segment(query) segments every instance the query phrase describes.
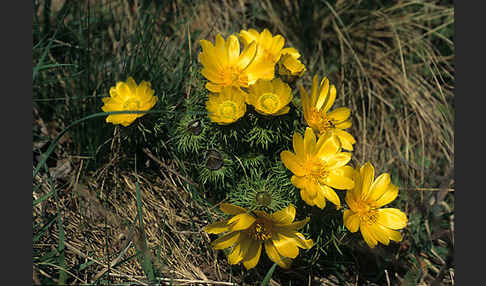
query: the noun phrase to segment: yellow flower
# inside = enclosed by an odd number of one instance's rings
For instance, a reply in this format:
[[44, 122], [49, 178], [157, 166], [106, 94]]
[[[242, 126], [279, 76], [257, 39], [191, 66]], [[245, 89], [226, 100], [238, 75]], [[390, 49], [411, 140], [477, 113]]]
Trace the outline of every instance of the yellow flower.
[[257, 44], [253, 43], [246, 45], [240, 55], [240, 44], [236, 35], [230, 35], [226, 41], [219, 33], [216, 37], [216, 41], [215, 45], [206, 40], [201, 40], [200, 43], [203, 51], [199, 55], [199, 59], [203, 67], [201, 74], [209, 81], [206, 85], [207, 89], [212, 92], [220, 92], [224, 86], [232, 86], [246, 88], [253, 83], [259, 78], [264, 78], [267, 71], [268, 64], [262, 64], [254, 61], [257, 50]]
[[216, 234], [226, 233], [211, 243], [213, 248], [217, 250], [232, 247], [232, 249], [228, 256], [228, 263], [235, 264], [242, 262], [246, 269], [250, 269], [256, 266], [260, 258], [263, 246], [268, 257], [282, 268], [290, 268], [291, 260], [299, 255], [299, 248], [310, 249], [313, 245], [312, 239], [306, 239], [302, 233], [296, 231], [301, 228], [309, 221], [308, 217], [303, 220], [294, 222], [296, 210], [291, 204], [286, 208], [271, 214], [261, 211], [257, 211], [249, 212], [245, 209], [231, 204], [222, 203], [220, 207], [223, 212], [234, 216], [230, 219], [214, 223], [209, 225], [204, 228], [204, 232]]
[[305, 65], [301, 63], [298, 59], [301, 55], [295, 48], [286, 48], [281, 51], [281, 57], [278, 63], [278, 73], [283, 76], [289, 76], [293, 77], [294, 76], [298, 77], [302, 76], [306, 69]]
[[[258, 78], [265, 79], [273, 79], [275, 75], [275, 66], [280, 58], [282, 49], [285, 43], [285, 39], [280, 35], [273, 36], [266, 28], [260, 33], [254, 29], [250, 29], [248, 30], [240, 30], [239, 36], [244, 46], [246, 47], [253, 43], [257, 43], [257, 51], [255, 59], [248, 71], [251, 74], [256, 76], [250, 77], [256, 81]], [[254, 81], [250, 83], [251, 85]]]
[[238, 88], [230, 86], [222, 88], [221, 93], [213, 94], [215, 93], [209, 94], [209, 99], [206, 103], [206, 108], [209, 113], [208, 115], [211, 121], [221, 125], [229, 124], [235, 122], [245, 114], [246, 110], [245, 98], [246, 94]]
[[285, 43], [285, 39], [280, 35], [272, 36], [268, 29], [264, 29], [261, 33], [254, 29], [249, 29], [248, 31], [244, 30], [240, 31], [239, 35], [242, 40], [244, 46], [247, 46], [253, 42], [256, 42], [258, 45], [257, 58], [263, 57], [268, 61], [275, 63], [277, 63], [280, 57], [282, 49]]
[[[142, 81], [138, 86], [132, 77], [128, 77], [126, 82], [121, 81], [117, 82], [116, 86], [110, 88], [110, 97], [102, 98], [104, 104], [101, 108], [103, 112], [122, 111], [148, 111], [157, 103], [157, 97], [154, 96], [154, 91], [151, 87], [150, 82]], [[126, 114], [113, 114], [107, 116], [106, 121], [115, 124], [121, 124], [126, 127], [130, 125], [136, 119], [146, 114], [144, 113], [128, 113]]]
[[329, 81], [326, 77], [322, 79], [321, 83], [319, 85], [317, 75], [314, 76], [310, 94], [308, 94], [302, 86], [299, 86], [302, 100], [303, 111], [305, 120], [310, 127], [320, 136], [327, 132], [331, 132], [338, 136], [342, 144], [342, 148], [349, 151], [353, 151], [353, 145], [356, 141], [352, 135], [342, 129], [345, 129], [351, 127], [352, 123], [349, 119], [350, 115], [350, 109], [343, 107], [337, 108], [328, 113], [336, 98], [336, 90], [334, 85], [329, 86]]
[[355, 172], [355, 187], [347, 192], [345, 198], [346, 202], [350, 209], [345, 211], [343, 215], [344, 225], [352, 232], [360, 231], [366, 243], [373, 248], [379, 242], [388, 245], [390, 240], [398, 242], [402, 240], [402, 236], [398, 230], [404, 228], [408, 221], [405, 213], [395, 208], [379, 208], [395, 200], [398, 194], [398, 187], [392, 184], [388, 173], [383, 173], [374, 180], [374, 167], [368, 162], [360, 168], [358, 167]]
[[302, 198], [308, 205], [312, 206], [316, 205], [321, 209], [325, 207], [326, 199], [332, 202], [338, 209], [340, 206], [340, 199], [332, 188], [349, 190], [354, 187], [353, 176], [353, 167], [345, 165], [351, 160], [351, 153], [347, 152], [341, 152], [341, 145], [339, 139], [335, 135], [328, 133], [322, 136], [316, 141], [316, 137], [311, 128], [307, 127], [303, 139], [301, 135], [295, 132], [293, 136], [293, 147], [295, 154], [287, 150], [281, 152], [280, 156], [285, 166], [294, 174], [291, 179], [292, 184], [297, 188], [301, 189], [300, 193]]
[[288, 105], [292, 99], [291, 88], [279, 78], [276, 78], [272, 80], [259, 80], [249, 88], [249, 93], [246, 99], [246, 103], [253, 105], [258, 113], [265, 115], [280, 115], [288, 113], [290, 109]]

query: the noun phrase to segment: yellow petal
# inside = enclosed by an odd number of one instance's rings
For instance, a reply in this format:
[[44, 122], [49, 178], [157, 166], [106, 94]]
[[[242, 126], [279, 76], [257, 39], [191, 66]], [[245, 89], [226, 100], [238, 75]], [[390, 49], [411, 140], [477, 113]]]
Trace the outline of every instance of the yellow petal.
[[306, 174], [304, 169], [299, 161], [299, 157], [298, 157], [293, 153], [287, 150], [280, 152], [281, 159], [285, 166], [293, 173], [298, 176], [303, 176]]
[[289, 106], [285, 106], [283, 107], [273, 114], [275, 116], [283, 115], [288, 113], [290, 111], [290, 107]]
[[357, 213], [352, 212], [354, 211], [349, 210], [345, 210], [343, 214], [343, 221], [345, 226], [350, 232], [354, 232], [358, 231], [360, 224], [360, 219]]
[[264, 244], [265, 248], [265, 251], [270, 260], [276, 263], [281, 267], [286, 269], [290, 267], [290, 264], [288, 259], [284, 259], [278, 252], [274, 245], [273, 246], [272, 240], [265, 240]]
[[248, 46], [244, 49], [239, 57], [236, 67], [243, 71], [245, 69], [254, 61], [255, 57], [257, 48], [257, 44], [254, 42]]
[[400, 232], [398, 231], [389, 229], [380, 225], [378, 225], [382, 230], [384, 233], [385, 231], [390, 240], [392, 240], [396, 242], [400, 242], [402, 240], [402, 236]]
[[316, 137], [312, 129], [313, 128], [307, 127], [304, 136], [304, 150], [305, 154], [314, 154], [315, 150], [316, 142]]
[[304, 156], [304, 141], [302, 137], [299, 133], [295, 132], [294, 131], [293, 138], [293, 148], [295, 152], [296, 155], [302, 157]]
[[326, 198], [325, 200], [324, 190], [320, 190], [317, 194], [317, 195], [313, 200], [313, 204], [322, 209], [326, 206]]
[[350, 109], [345, 107], [340, 107], [338, 108], [337, 108], [327, 114], [328, 118], [331, 120], [336, 124], [341, 122], [344, 121], [350, 117], [350, 113], [351, 113]]
[[314, 198], [309, 197], [308, 193], [305, 189], [301, 189], [300, 193], [301, 197], [309, 206], [313, 206], [315, 205], [314, 200]]
[[217, 250], [220, 249], [224, 249], [230, 247], [234, 244], [235, 244], [238, 239], [240, 235], [240, 232], [232, 232], [230, 233], [225, 235], [221, 237], [220, 237], [211, 243], [212, 247]]
[[243, 258], [243, 256], [241, 252], [241, 245], [242, 244], [238, 243], [233, 247], [233, 249], [229, 255], [228, 256], [228, 260], [229, 264], [236, 264], [240, 262]]
[[353, 190], [347, 190], [345, 197], [345, 199], [346, 203], [351, 210], [357, 210], [359, 207], [357, 200], [355, 189], [351, 189]]
[[346, 129], [351, 127], [352, 126], [352, 122], [349, 120], [344, 121], [339, 123], [334, 124], [335, 128], [340, 129]]
[[248, 235], [243, 232], [241, 232], [239, 243], [236, 245], [239, 246], [239, 251], [238, 255], [236, 254], [233, 255], [232, 259], [234, 259], [234, 261], [240, 261], [239, 258], [239, 257], [243, 258], [240, 260], [244, 260], [247, 254], [249, 248], [253, 240], [252, 239], [248, 237]]
[[383, 194], [383, 195], [376, 200], [375, 203], [377, 207], [381, 207], [395, 200], [398, 195], [398, 191], [399, 191], [398, 187], [392, 184], [390, 184], [387, 189]]
[[244, 213], [236, 215], [228, 221], [228, 224], [230, 224], [230, 231], [234, 231], [243, 230], [248, 228], [254, 223], [256, 219], [251, 215], [247, 213]]
[[299, 177], [294, 175], [294, 176], [291, 177], [291, 183], [297, 188], [301, 189], [306, 188], [307, 184], [307, 179], [304, 177]]
[[137, 88], [137, 85], [135, 81], [132, 77], [128, 77], [126, 81], [126, 83], [128, 87], [132, 93], [135, 93]]
[[368, 162], [367, 162], [360, 168], [361, 186], [361, 191], [360, 189], [362, 199], [367, 199], [371, 185], [374, 179], [374, 168], [372, 164]]
[[214, 53], [213, 51], [212, 55], [215, 57], [221, 62], [222, 66], [228, 66], [228, 53], [227, 53], [225, 41], [221, 34], [217, 34], [216, 36]]
[[[245, 30], [241, 30], [239, 34], [239, 36], [241, 39], [241, 40], [245, 47], [246, 46], [252, 42], [258, 39], [259, 33], [253, 29], [251, 29], [247, 31]], [[256, 32], [256, 36], [255, 34], [254, 32]]]
[[305, 219], [291, 223], [283, 224], [281, 224], [277, 223], [273, 226], [278, 229], [282, 229], [284, 231], [290, 231], [294, 232], [299, 229], [300, 229], [306, 225], [309, 221], [310, 219], [311, 218], [307, 217]]
[[276, 233], [273, 237], [272, 235], [272, 241], [277, 250], [280, 255], [291, 258], [295, 258], [299, 253], [299, 250], [296, 244], [295, 240], [280, 233]]
[[314, 244], [313, 240], [311, 239], [305, 239], [304, 235], [300, 233], [296, 232], [298, 233], [295, 233], [298, 248], [299, 247], [305, 249], [310, 249]]
[[299, 88], [301, 99], [302, 107], [304, 114], [305, 119], [307, 120], [307, 114], [311, 108], [310, 96], [309, 95], [306, 91], [301, 84], [299, 84]]
[[121, 97], [122, 98], [127, 98], [131, 97], [132, 93], [130, 90], [129, 86], [123, 82], [118, 82], [116, 87], [117, 91], [117, 92]]
[[348, 152], [339, 152], [341, 153], [332, 154], [326, 157], [324, 157], [327, 163], [328, 168], [331, 170], [337, 170], [345, 166], [351, 160], [352, 154]]
[[325, 102], [329, 100], [328, 91], [329, 93], [329, 81], [326, 77], [321, 80], [321, 81], [318, 95], [316, 99], [315, 106], [318, 109], [316, 110], [321, 110], [321, 108]]
[[274, 223], [279, 224], [288, 224], [292, 223], [295, 217], [296, 211], [295, 207], [291, 204], [289, 206], [283, 209], [278, 211], [271, 214], [271, 218]]
[[391, 183], [390, 175], [388, 173], [384, 173], [382, 174], [376, 178], [370, 187], [370, 191], [368, 197], [369, 200], [375, 201], [379, 199], [387, 190], [389, 186]]
[[226, 43], [226, 47], [228, 55], [227, 54], [228, 60], [228, 64], [232, 66], [236, 64], [240, 55], [240, 45], [238, 40], [236, 36], [234, 35], [230, 35], [227, 40]]
[[329, 133], [325, 133], [327, 134], [320, 136], [317, 142], [316, 149], [316, 157], [325, 157], [329, 156], [334, 155], [340, 151], [341, 145], [339, 138]]
[[242, 213], [246, 213], [247, 211], [246, 209], [232, 204], [226, 203], [222, 203], [220, 204], [220, 208], [225, 214], [234, 215], [240, 214]]
[[374, 237], [370, 229], [369, 225], [365, 224], [363, 224], [360, 226], [360, 230], [363, 237], [365, 241], [368, 245], [369, 247], [373, 248], [377, 245], [377, 241]]
[[353, 151], [353, 144], [357, 143], [356, 142], [356, 141], [352, 135], [345, 131], [339, 129], [335, 129], [334, 132], [339, 138], [339, 141], [340, 139], [342, 149], [349, 151]]
[[328, 110], [330, 109], [334, 102], [336, 97], [336, 89], [334, 85], [331, 85], [328, 97], [327, 97], [326, 101], [323, 106], [321, 110], [322, 110], [327, 113]]
[[281, 54], [283, 55], [288, 54], [292, 56], [293, 58], [297, 59], [301, 56], [299, 52], [297, 51], [298, 50], [292, 47], [287, 47], [289, 48], [285, 48], [281, 50]]
[[334, 188], [342, 190], [348, 190], [353, 188], [354, 186], [354, 181], [351, 179], [347, 177], [340, 175], [335, 174], [337, 173], [332, 172], [327, 176], [326, 180], [326, 184], [331, 187]]
[[318, 92], [319, 84], [317, 75], [314, 75], [311, 88], [310, 95], [310, 102], [311, 106], [315, 107], [315, 105], [317, 101]]
[[340, 203], [340, 199], [338, 195], [337, 195], [335, 191], [327, 186], [323, 186], [322, 188], [324, 197], [331, 202], [336, 205], [336, 208], [339, 209], [341, 204]]
[[222, 76], [222, 74], [217, 71], [213, 69], [203, 68], [203, 69], [201, 72], [202, 75], [208, 80], [216, 84], [224, 84], [224, 79]]
[[385, 230], [386, 228], [379, 227], [381, 226], [377, 224], [372, 224], [374, 225], [370, 225], [370, 230], [373, 234], [373, 235], [376, 239], [378, 241], [385, 245], [388, 245], [390, 240], [388, 234], [389, 233]]
[[378, 212], [377, 223], [388, 228], [393, 229], [395, 230], [404, 228], [407, 224], [408, 220], [405, 213], [395, 208], [381, 208], [383, 209], [378, 209]]
[[209, 82], [207, 82], [205, 86], [206, 88], [207, 89], [212, 92], [217, 93], [221, 92], [221, 91], [223, 87], [224, 86], [216, 84]]
[[205, 232], [214, 234], [218, 234], [229, 230], [229, 226], [227, 223], [227, 221], [221, 221], [205, 226], [203, 229]]
[[260, 258], [262, 247], [262, 242], [252, 240], [250, 245], [247, 250], [244, 257], [243, 262], [244, 267], [248, 270], [255, 267], [257, 265]]
[[308, 194], [309, 197], [313, 199], [315, 199], [319, 192], [320, 194], [322, 187], [319, 183], [318, 183], [314, 181], [308, 180], [307, 186], [306, 187]]

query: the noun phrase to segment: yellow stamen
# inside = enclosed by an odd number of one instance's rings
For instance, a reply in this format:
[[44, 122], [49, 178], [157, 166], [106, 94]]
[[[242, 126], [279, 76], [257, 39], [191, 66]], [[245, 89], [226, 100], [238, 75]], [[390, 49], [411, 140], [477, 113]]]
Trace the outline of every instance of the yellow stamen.
[[268, 113], [272, 113], [275, 112], [278, 107], [280, 102], [279, 99], [278, 95], [277, 95], [273, 93], [264, 93], [259, 99], [259, 103], [263, 110]]
[[360, 201], [362, 202], [358, 202], [358, 206], [356, 210], [360, 218], [361, 222], [363, 222], [369, 225], [374, 224], [377, 222], [378, 208], [373, 206], [366, 202]]
[[312, 181], [316, 183], [323, 184], [325, 184], [325, 180], [327, 177], [329, 173], [326, 163], [321, 160], [317, 160], [319, 161], [309, 161], [304, 165], [308, 178]]
[[225, 86], [248, 86], [248, 79], [241, 75], [242, 71], [239, 69], [235, 67], [228, 67], [222, 71], [222, 75], [224, 83], [222, 84]]
[[323, 110], [319, 111], [314, 107], [309, 111], [309, 115], [307, 119], [307, 122], [310, 127], [319, 132], [319, 134], [323, 134], [333, 126], [331, 121], [329, 119], [326, 114]]
[[271, 223], [262, 218], [258, 218], [253, 225], [249, 228], [248, 233], [248, 234], [252, 239], [257, 240], [266, 240], [271, 238], [272, 237], [271, 230]]
[[219, 107], [219, 112], [222, 117], [232, 119], [235, 115], [236, 114], [238, 109], [235, 102], [231, 101], [224, 101]]

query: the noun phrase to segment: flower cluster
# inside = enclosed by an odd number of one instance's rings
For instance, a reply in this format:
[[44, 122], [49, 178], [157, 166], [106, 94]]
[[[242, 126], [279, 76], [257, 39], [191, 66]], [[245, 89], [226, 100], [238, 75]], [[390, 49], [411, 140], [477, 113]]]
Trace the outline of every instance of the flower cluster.
[[[406, 214], [395, 208], [383, 208], [398, 197], [398, 187], [392, 183], [388, 172], [375, 177], [373, 165], [369, 162], [354, 168], [350, 165], [356, 140], [348, 130], [352, 127], [351, 110], [346, 107], [333, 108], [337, 94], [336, 87], [330, 83], [327, 77], [320, 79], [314, 74], [309, 91], [299, 84], [305, 134], [293, 131], [290, 150], [278, 150], [283, 165], [292, 173], [289, 184], [300, 191], [300, 198], [305, 204], [324, 209], [329, 201], [337, 211], [341, 211], [344, 227], [353, 233], [359, 230], [368, 247], [375, 247], [379, 242], [387, 246], [391, 240], [397, 242], [403, 240], [400, 231], [409, 223]], [[284, 48], [285, 40], [281, 35], [274, 36], [266, 29], [261, 32], [251, 29], [242, 31], [237, 35], [230, 35], [226, 40], [218, 34], [214, 45], [209, 41], [201, 40], [202, 51], [198, 56], [203, 67], [201, 73], [208, 81], [205, 86], [210, 92], [206, 104], [209, 120], [220, 125], [231, 124], [243, 117], [247, 111], [247, 103], [257, 113], [268, 117], [288, 114], [291, 109], [292, 93], [291, 83], [304, 74], [306, 68], [299, 59], [301, 55], [294, 47]], [[208, 233], [222, 235], [211, 243], [214, 249], [230, 249], [227, 260], [231, 264], [243, 263], [244, 268], [250, 269], [257, 266], [263, 248], [269, 259], [284, 268], [289, 268], [293, 259], [299, 254], [299, 249], [310, 249], [315, 242], [297, 231], [309, 223], [310, 217], [294, 222], [296, 210], [293, 204], [270, 212], [264, 208], [273, 198], [265, 191], [258, 190], [254, 200], [260, 197], [265, 198], [265, 203], [256, 203], [250, 210], [234, 204], [222, 203], [220, 207], [224, 214], [233, 216], [226, 220], [213, 223], [203, 229]], [[341, 200], [345, 197], [344, 208]]]
[[[226, 40], [218, 33], [214, 44], [206, 40], [200, 40], [202, 51], [198, 56], [203, 68], [201, 73], [208, 81], [205, 86], [210, 92], [206, 107], [211, 121], [221, 125], [226, 125], [234, 122], [243, 117], [246, 111], [245, 103], [254, 107], [257, 112], [263, 115], [274, 116], [286, 114], [291, 109], [288, 105], [292, 99], [291, 87], [279, 78], [275, 78], [275, 70], [278, 65], [278, 72], [288, 78], [301, 76], [305, 70], [305, 66], [297, 59], [301, 56], [295, 48], [284, 48], [285, 40], [281, 35], [274, 36], [266, 29], [260, 33], [253, 29], [249, 30], [241, 30], [238, 35], [230, 35]], [[240, 39], [243, 45], [241, 50]]]

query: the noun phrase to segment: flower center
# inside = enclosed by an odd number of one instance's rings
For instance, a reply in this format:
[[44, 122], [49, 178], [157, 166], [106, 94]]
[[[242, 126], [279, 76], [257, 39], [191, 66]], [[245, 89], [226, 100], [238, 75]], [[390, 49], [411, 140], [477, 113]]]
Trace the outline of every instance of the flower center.
[[319, 131], [319, 135], [325, 133], [328, 129], [332, 128], [332, 123], [328, 118], [326, 114], [323, 110], [319, 111], [314, 107], [310, 110], [309, 115], [308, 122], [309, 126], [315, 130]]
[[123, 110], [127, 110], [134, 111], [140, 110], [140, 102], [137, 100], [129, 99], [124, 102], [122, 108], [123, 106]]
[[363, 222], [370, 225], [376, 223], [378, 214], [377, 208], [365, 202], [362, 201], [357, 203], [358, 206], [356, 210], [357, 213], [360, 218], [361, 222]]
[[238, 68], [234, 67], [228, 67], [223, 70], [223, 76], [224, 86], [238, 86], [247, 87], [248, 85], [248, 80], [244, 78], [241, 74], [241, 72]]
[[304, 166], [308, 175], [309, 178], [312, 182], [320, 184], [325, 184], [325, 180], [327, 177], [329, 173], [326, 163], [320, 160], [316, 161], [310, 161]]
[[235, 102], [231, 101], [224, 101], [219, 107], [219, 112], [222, 117], [225, 118], [233, 119], [235, 115], [237, 112], [238, 108]]
[[271, 223], [266, 220], [262, 218], [257, 218], [254, 224], [249, 228], [248, 233], [248, 234], [252, 239], [257, 240], [266, 240], [271, 238], [272, 237], [271, 232]]
[[263, 111], [267, 112], [268, 113], [272, 113], [276, 112], [278, 108], [280, 103], [278, 95], [277, 95], [273, 93], [264, 93], [259, 99], [259, 104]]

